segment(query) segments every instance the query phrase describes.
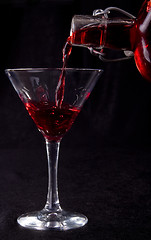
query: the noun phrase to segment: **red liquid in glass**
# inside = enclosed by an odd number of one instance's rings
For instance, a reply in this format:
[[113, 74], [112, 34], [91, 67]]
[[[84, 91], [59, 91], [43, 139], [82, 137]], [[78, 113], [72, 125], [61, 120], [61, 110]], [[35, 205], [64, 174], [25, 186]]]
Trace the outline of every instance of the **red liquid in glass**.
[[29, 101], [29, 102], [25, 104], [26, 109], [28, 110], [29, 114], [32, 118], [36, 124], [38, 128], [46, 139], [55, 141], [59, 141], [70, 128], [72, 125], [80, 110], [75, 107], [71, 106], [67, 104], [62, 104], [61, 107], [58, 107], [48, 102], [39, 102]]

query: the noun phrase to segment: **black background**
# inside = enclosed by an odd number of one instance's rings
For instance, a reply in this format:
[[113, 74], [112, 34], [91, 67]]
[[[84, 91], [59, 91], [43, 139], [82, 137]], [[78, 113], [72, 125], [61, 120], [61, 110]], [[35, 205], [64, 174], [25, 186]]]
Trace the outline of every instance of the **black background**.
[[81, 212], [88, 216], [89, 222], [83, 229], [65, 232], [47, 232], [32, 231], [20, 228], [16, 222], [16, 217], [25, 212], [42, 208], [46, 200], [47, 186], [47, 164], [44, 139], [35, 126], [14, 90], [4, 72], [5, 68], [46, 67], [62, 67], [62, 49], [70, 31], [71, 18], [75, 14], [91, 14], [94, 9], [112, 6], [120, 7], [136, 16], [142, 4], [142, 0], [128, 0], [124, 1], [116, 0], [55, 0], [0, 0], [0, 110], [1, 114], [0, 125], [0, 239], [18, 240], [34, 239], [38, 240], [43, 239], [91, 239], [112, 240], [147, 239], [151, 238], [151, 131], [151, 83], [143, 79], [137, 70], [134, 59], [116, 63], [103, 63], [83, 48], [74, 48], [68, 67], [80, 67], [103, 68], [104, 72], [97, 85], [71, 129], [62, 140], [59, 164], [59, 188], [60, 198], [63, 208]]

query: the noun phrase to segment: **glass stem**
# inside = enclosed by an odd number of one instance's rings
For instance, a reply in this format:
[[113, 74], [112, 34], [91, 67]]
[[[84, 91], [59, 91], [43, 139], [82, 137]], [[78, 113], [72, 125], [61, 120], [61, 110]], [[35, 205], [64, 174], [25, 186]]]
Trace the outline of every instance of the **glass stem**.
[[52, 212], [61, 211], [61, 209], [59, 201], [58, 191], [57, 176], [58, 164], [59, 150], [60, 146], [60, 142], [52, 141], [48, 141], [46, 138], [46, 146], [48, 162], [48, 188], [47, 201], [45, 207], [45, 209]]

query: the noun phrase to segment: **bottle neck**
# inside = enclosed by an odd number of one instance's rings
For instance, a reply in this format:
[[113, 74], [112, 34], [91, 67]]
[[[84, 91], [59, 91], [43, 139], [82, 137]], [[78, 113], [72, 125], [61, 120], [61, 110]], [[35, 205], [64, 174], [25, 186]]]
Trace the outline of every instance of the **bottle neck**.
[[131, 50], [131, 33], [135, 24], [135, 20], [133, 19], [128, 20], [118, 19], [105, 19], [101, 20], [99, 21], [101, 22], [92, 25], [88, 25], [73, 32], [74, 31], [71, 32], [70, 41], [72, 45], [73, 45], [85, 47], [91, 48], [90, 47], [100, 49], [104, 47], [109, 48], [121, 50]]

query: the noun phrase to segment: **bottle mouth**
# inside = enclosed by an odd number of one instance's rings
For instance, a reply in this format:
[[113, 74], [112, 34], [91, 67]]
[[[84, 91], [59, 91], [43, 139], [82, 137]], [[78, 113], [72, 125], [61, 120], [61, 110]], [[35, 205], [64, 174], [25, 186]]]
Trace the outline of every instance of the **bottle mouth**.
[[99, 25], [101, 23], [100, 20], [102, 21], [104, 19], [100, 19], [100, 18], [96, 16], [84, 15], [74, 15], [71, 22], [70, 36], [72, 36], [72, 34], [78, 30], [91, 26], [95, 25]]

